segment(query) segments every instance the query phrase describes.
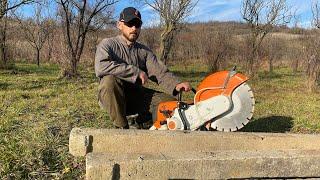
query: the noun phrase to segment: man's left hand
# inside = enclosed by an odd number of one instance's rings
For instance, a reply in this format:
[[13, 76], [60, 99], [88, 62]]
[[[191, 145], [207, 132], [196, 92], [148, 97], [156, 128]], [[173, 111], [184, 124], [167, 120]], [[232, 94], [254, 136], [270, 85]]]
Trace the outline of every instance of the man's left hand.
[[189, 82], [184, 82], [177, 84], [175, 88], [176, 91], [179, 92], [181, 91], [179, 90], [186, 91], [187, 92], [191, 90], [192, 88]]

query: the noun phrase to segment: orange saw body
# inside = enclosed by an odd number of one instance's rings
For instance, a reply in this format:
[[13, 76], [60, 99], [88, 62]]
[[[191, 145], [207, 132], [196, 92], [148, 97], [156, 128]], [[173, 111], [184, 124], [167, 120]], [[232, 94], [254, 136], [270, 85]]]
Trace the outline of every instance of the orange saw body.
[[246, 83], [248, 79], [245, 75], [235, 72], [235, 68], [230, 71], [222, 71], [214, 73], [206, 77], [198, 86], [196, 90], [193, 102], [182, 102], [181, 100], [164, 102], [160, 103], [157, 110], [156, 119], [153, 125], [150, 129], [153, 130], [196, 130], [208, 122], [210, 122], [213, 129], [224, 131], [235, 131], [241, 128], [246, 124], [247, 124], [252, 117], [255, 103], [254, 101], [253, 94], [250, 88]]

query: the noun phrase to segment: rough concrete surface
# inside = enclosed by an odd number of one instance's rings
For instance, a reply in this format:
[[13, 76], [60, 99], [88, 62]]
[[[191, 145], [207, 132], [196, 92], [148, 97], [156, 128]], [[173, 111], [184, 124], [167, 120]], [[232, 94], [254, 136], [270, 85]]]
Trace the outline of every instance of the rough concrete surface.
[[69, 150], [72, 155], [77, 156], [83, 156], [90, 152], [104, 152], [117, 154], [132, 153], [163, 153], [175, 151], [176, 152], [206, 152], [232, 150], [254, 151], [257, 150], [288, 150], [292, 149], [301, 150], [311, 150], [316, 149], [320, 150], [320, 135], [300, 134], [260, 133], [228, 132], [229, 133], [219, 132], [211, 132], [195, 131], [191, 132], [177, 131], [160, 131], [138, 130], [97, 129], [85, 129], [75, 128], [70, 132], [69, 145]]
[[218, 179], [241, 178], [251, 178], [255, 179], [262, 178], [313, 178], [315, 179], [320, 178], [320, 150], [261, 150], [259, 151], [217, 151], [197, 153], [195, 152], [186, 153], [182, 152], [174, 152], [145, 154], [137, 153], [120, 155], [107, 153], [90, 153], [87, 155], [86, 174], [86, 179], [125, 179]]

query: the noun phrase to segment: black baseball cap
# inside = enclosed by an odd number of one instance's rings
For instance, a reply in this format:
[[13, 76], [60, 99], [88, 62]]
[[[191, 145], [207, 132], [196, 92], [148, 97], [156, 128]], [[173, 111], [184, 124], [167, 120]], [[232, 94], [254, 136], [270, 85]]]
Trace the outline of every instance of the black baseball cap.
[[141, 16], [140, 12], [135, 8], [133, 7], [128, 7], [124, 9], [123, 9], [121, 13], [120, 12], [120, 16], [119, 21], [128, 22], [132, 20], [137, 19], [142, 23]]

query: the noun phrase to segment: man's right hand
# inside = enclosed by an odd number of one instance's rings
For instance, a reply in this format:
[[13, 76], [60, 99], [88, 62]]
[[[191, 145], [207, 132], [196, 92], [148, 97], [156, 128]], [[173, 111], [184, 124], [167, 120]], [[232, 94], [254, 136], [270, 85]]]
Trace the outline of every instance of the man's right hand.
[[181, 89], [182, 90], [187, 92], [191, 90], [192, 88], [189, 82], [183, 82], [178, 84], [177, 84], [175, 88], [175, 89], [178, 93]]
[[143, 85], [146, 83], [147, 83], [148, 79], [148, 78], [147, 74], [143, 71], [140, 71], [139, 74], [139, 78], [140, 78]]

